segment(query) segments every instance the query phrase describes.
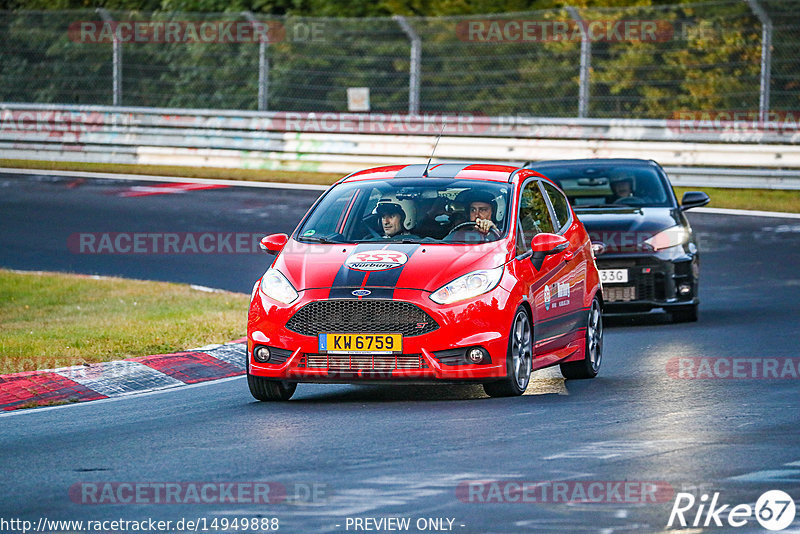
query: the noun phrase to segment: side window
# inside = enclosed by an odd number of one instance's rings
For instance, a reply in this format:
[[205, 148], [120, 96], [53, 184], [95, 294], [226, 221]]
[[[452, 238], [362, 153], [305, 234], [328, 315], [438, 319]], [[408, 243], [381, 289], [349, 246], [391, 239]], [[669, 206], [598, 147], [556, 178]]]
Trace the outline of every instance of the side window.
[[521, 226], [518, 222], [516, 228], [516, 254], [519, 255], [524, 254], [530, 246], [530, 240], [526, 243], [524, 231], [523, 233]]
[[559, 229], [562, 229], [569, 219], [570, 213], [567, 200], [560, 191], [551, 184], [543, 182], [546, 191], [550, 199], [552, 205], [554, 209], [557, 220], [556, 225]]
[[530, 247], [530, 242], [535, 235], [542, 232], [553, 233], [554, 229], [546, 202], [536, 180], [532, 180], [525, 185], [520, 200], [520, 227], [522, 235], [518, 237], [518, 242], [520, 237], [526, 250]]
[[346, 204], [341, 206], [340, 225], [344, 224], [347, 229], [346, 234], [349, 239], [362, 239], [380, 232], [380, 219], [371, 213], [374, 209], [381, 195], [381, 191], [376, 188], [372, 188], [369, 192], [369, 196], [367, 198], [367, 190], [356, 190], [354, 196], [348, 196]]

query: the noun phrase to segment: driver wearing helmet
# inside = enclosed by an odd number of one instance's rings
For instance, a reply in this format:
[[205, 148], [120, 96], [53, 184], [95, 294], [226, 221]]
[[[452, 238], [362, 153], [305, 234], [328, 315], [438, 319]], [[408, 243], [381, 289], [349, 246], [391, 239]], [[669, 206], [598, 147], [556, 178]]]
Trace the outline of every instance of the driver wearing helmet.
[[494, 197], [491, 193], [483, 191], [475, 191], [467, 197], [468, 203], [468, 210], [469, 220], [475, 223], [476, 228], [481, 234], [486, 235], [493, 229], [498, 230], [494, 220], [497, 213], [497, 203]]
[[457, 225], [452, 236], [452, 240], [460, 240], [473, 241], [477, 235], [481, 241], [492, 240], [499, 236], [499, 230], [496, 224], [498, 210], [497, 201], [492, 193], [482, 190], [469, 190], [460, 193], [456, 200], [465, 204], [468, 221], [462, 224], [474, 223], [474, 227], [461, 228]]
[[382, 198], [379, 200], [376, 209], [376, 213], [380, 216], [381, 222], [381, 227], [384, 233], [384, 238], [391, 238], [397, 236], [411, 235], [410, 230], [414, 224], [416, 211], [411, 200], [400, 200], [394, 196]]

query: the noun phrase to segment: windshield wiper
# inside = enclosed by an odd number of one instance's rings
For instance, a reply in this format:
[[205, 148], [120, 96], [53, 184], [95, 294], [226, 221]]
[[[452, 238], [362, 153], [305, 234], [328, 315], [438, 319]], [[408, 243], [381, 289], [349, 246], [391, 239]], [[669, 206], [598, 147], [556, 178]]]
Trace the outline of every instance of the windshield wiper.
[[298, 241], [302, 241], [319, 243], [328, 244], [334, 243], [334, 242], [322, 237], [304, 236], [302, 236], [297, 238]]
[[[396, 243], [405, 244], [420, 244], [422, 243], [421, 239], [412, 239], [408, 238], [402, 239], [394, 239], [381, 237], [382, 238], [356, 240], [352, 242], [356, 244], [365, 243], [373, 243], [398, 244]], [[430, 241], [433, 242], [438, 242], [436, 241]]]

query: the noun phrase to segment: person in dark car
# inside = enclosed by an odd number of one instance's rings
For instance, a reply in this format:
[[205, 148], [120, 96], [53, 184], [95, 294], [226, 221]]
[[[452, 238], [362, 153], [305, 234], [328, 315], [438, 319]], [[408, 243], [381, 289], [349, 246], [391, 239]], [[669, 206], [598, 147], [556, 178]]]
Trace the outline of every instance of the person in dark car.
[[610, 185], [613, 194], [609, 199], [609, 203], [613, 203], [625, 198], [630, 198], [634, 197], [634, 191], [633, 178], [627, 175], [623, 175], [612, 179], [611, 178]]

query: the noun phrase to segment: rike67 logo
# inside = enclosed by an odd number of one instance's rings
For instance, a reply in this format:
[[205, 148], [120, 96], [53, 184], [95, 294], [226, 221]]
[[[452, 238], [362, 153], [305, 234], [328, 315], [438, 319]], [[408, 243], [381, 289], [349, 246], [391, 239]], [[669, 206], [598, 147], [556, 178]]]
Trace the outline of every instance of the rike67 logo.
[[780, 531], [791, 525], [796, 515], [796, 506], [791, 496], [780, 490], [769, 490], [761, 495], [753, 506], [746, 504], [733, 505], [720, 503], [720, 492], [715, 492], [709, 502], [709, 495], [703, 494], [698, 500], [693, 494], [680, 492], [676, 496], [666, 528], [707, 527], [741, 527], [746, 525], [754, 518], [764, 528], [771, 531]]

